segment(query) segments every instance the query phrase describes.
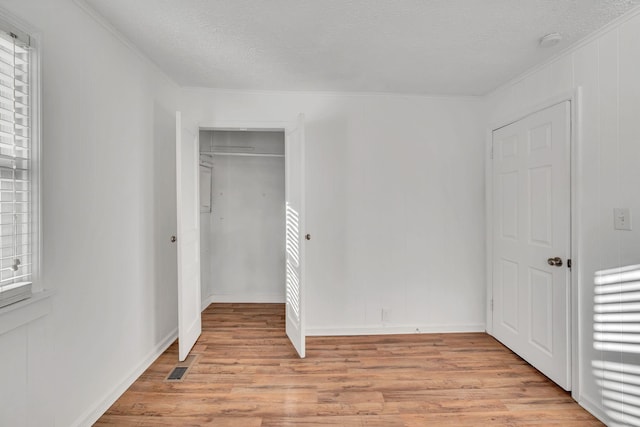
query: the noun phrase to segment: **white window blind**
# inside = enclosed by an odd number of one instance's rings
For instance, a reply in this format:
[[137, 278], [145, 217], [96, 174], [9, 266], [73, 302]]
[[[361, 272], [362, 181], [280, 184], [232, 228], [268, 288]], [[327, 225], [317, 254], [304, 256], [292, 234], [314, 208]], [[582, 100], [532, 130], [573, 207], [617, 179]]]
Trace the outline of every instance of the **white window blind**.
[[2, 295], [30, 282], [33, 270], [33, 252], [34, 222], [32, 204], [33, 199], [32, 184], [32, 148], [30, 94], [30, 60], [31, 56], [28, 36], [6, 29], [0, 28], [0, 301]]

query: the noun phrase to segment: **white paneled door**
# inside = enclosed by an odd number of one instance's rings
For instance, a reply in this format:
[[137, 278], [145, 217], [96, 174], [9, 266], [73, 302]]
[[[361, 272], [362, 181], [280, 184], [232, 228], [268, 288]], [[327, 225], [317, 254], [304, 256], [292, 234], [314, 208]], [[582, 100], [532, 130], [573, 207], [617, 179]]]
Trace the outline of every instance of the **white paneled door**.
[[521, 120], [493, 131], [493, 334], [500, 341], [566, 390], [570, 390], [570, 346], [569, 311], [570, 271], [567, 264], [570, 251], [570, 101], [566, 101], [530, 115]]
[[305, 358], [304, 292], [304, 215], [305, 199], [304, 195], [305, 183], [305, 153], [304, 116], [300, 115], [296, 124], [285, 131], [285, 188], [286, 210], [286, 333], [300, 356]]
[[200, 238], [199, 225], [200, 220], [199, 205], [199, 161], [198, 128], [187, 126], [182, 119], [181, 112], [176, 112], [176, 171], [177, 193], [177, 219], [178, 295], [179, 360], [184, 361], [201, 333], [200, 254]]

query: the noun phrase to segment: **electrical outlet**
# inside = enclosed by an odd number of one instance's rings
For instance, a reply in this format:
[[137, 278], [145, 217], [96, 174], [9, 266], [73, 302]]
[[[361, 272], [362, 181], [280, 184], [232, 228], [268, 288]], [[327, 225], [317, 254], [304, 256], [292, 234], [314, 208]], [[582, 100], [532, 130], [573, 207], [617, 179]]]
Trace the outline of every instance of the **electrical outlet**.
[[387, 308], [382, 308], [381, 311], [381, 319], [384, 323], [385, 322], [390, 320], [390, 316], [391, 310]]
[[619, 230], [631, 230], [631, 212], [629, 208], [614, 208], [614, 229]]

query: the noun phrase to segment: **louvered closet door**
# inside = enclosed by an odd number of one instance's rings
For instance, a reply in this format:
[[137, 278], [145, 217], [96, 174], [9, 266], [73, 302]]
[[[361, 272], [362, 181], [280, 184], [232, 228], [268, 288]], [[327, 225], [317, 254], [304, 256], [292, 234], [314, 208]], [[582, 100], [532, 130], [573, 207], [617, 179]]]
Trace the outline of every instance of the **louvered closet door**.
[[[570, 103], [567, 101], [548, 108], [495, 131], [493, 137], [493, 295], [494, 301], [493, 322], [494, 336], [566, 390], [570, 388], [569, 315], [570, 273], [566, 263], [570, 253]], [[557, 264], [556, 256], [563, 264], [550, 266], [550, 262]]]

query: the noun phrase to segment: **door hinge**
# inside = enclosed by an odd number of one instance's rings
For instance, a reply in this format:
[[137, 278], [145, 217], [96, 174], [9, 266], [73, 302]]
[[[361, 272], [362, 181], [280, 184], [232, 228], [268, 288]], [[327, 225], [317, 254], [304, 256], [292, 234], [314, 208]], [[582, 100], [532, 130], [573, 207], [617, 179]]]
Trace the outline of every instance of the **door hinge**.
[[492, 312], [494, 309], [494, 301], [492, 298], [490, 301], [490, 308]]
[[494, 151], [493, 146], [492, 144], [490, 151], [490, 159], [493, 159], [494, 157]]
[[569, 259], [567, 261], [567, 267], [571, 269], [572, 267], [572, 261], [573, 260]]

